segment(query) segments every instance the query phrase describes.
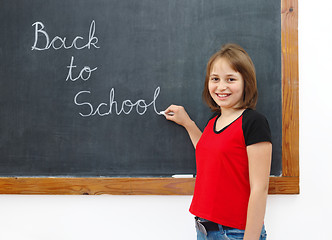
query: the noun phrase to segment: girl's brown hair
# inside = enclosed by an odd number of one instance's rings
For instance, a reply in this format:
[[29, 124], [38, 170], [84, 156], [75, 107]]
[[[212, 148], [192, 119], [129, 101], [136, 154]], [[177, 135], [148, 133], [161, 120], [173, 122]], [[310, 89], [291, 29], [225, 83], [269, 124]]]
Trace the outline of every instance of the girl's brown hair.
[[240, 46], [236, 44], [230, 43], [229, 44], [223, 45], [219, 51], [212, 55], [207, 64], [205, 80], [204, 88], [202, 96], [203, 96], [203, 99], [211, 109], [211, 110], [216, 112], [220, 111], [220, 107], [215, 103], [211, 96], [209, 92], [209, 78], [212, 66], [217, 58], [223, 58], [227, 60], [233, 69], [241, 74], [244, 81], [244, 86], [243, 97], [238, 108], [240, 109], [249, 108], [255, 109], [257, 101], [258, 94], [257, 89], [255, 68], [253, 63], [250, 57], [246, 51]]

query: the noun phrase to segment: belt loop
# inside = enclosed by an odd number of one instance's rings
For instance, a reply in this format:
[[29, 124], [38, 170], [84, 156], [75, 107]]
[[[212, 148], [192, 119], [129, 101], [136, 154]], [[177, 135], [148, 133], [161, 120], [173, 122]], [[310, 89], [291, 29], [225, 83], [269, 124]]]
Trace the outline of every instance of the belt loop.
[[208, 234], [206, 229], [204, 225], [201, 223], [199, 218], [197, 217], [195, 217], [195, 224], [196, 228], [206, 236], [208, 235], [206, 234]]
[[222, 234], [224, 234], [224, 230], [222, 225], [218, 224], [219, 230], [221, 233]]

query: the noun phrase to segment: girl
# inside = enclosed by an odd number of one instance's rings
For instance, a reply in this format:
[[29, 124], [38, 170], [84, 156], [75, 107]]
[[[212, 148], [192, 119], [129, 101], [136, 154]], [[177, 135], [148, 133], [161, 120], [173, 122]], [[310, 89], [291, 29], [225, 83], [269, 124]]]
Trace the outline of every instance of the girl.
[[265, 117], [254, 110], [257, 100], [257, 91], [255, 69], [249, 56], [244, 49], [235, 44], [226, 44], [211, 57], [207, 65], [203, 98], [208, 105], [215, 113], [206, 126], [203, 133], [190, 118], [182, 106], [172, 105], [165, 110], [165, 119], [173, 121], [182, 126], [186, 129], [196, 150], [197, 173], [194, 194], [190, 208], [190, 212], [195, 215], [197, 236], [197, 240], [206, 239], [233, 239], [256, 240], [266, 239], [266, 233], [264, 227], [264, 219], [268, 189], [272, 150], [271, 138], [269, 126]]

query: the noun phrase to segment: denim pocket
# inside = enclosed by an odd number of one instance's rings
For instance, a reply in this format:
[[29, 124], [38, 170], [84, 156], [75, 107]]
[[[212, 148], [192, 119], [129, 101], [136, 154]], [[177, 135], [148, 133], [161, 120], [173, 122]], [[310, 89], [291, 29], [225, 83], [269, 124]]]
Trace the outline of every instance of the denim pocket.
[[[226, 234], [229, 239], [232, 240], [242, 240], [244, 237], [244, 232], [245, 232], [244, 230], [234, 229], [229, 229], [231, 230], [226, 230]], [[267, 236], [267, 234], [264, 227], [263, 227], [260, 237], [260, 239], [258, 240], [266, 240]]]
[[244, 230], [234, 229], [229, 229], [231, 230], [227, 230], [225, 231], [228, 238], [231, 240], [243, 239], [244, 235]]
[[261, 233], [260, 240], [266, 240], [267, 238], [267, 233], [264, 231], [265, 232]]
[[265, 231], [265, 227], [263, 224], [262, 232], [261, 233], [260, 240], [266, 240], [267, 236], [266, 229]]

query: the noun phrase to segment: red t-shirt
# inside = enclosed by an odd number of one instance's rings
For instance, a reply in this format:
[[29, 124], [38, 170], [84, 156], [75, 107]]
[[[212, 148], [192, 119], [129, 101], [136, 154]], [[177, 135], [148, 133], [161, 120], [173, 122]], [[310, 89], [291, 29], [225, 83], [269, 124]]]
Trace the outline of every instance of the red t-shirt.
[[220, 114], [212, 118], [208, 123], [196, 147], [196, 162], [197, 172], [194, 195], [190, 208], [190, 212], [197, 216], [225, 226], [231, 227], [244, 230], [246, 225], [247, 212], [248, 202], [250, 194], [248, 159], [246, 148], [249, 145], [261, 142], [267, 141], [271, 142], [271, 136], [269, 126], [265, 117], [254, 110], [246, 109], [241, 116], [220, 131], [215, 130], [216, 121], [220, 116]]

